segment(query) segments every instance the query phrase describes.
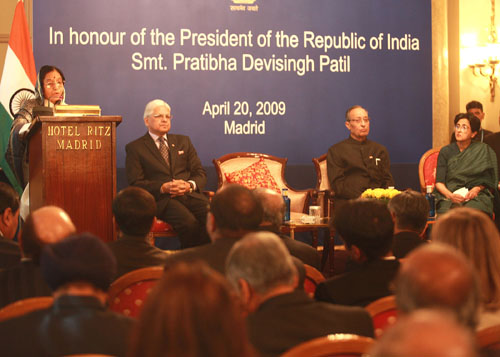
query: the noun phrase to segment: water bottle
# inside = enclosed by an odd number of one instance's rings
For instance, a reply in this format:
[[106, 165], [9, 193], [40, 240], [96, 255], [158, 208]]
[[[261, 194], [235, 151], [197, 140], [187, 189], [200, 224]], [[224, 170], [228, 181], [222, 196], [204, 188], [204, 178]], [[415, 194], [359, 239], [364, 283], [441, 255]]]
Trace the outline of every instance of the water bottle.
[[435, 215], [435, 198], [433, 194], [432, 193], [433, 189], [432, 185], [427, 185], [426, 188], [426, 194], [425, 196], [427, 200], [429, 203], [430, 208], [429, 211], [429, 217], [434, 217]]
[[283, 221], [286, 222], [290, 221], [290, 199], [288, 196], [288, 190], [287, 188], [283, 188], [282, 191], [282, 195], [285, 205], [285, 211]]

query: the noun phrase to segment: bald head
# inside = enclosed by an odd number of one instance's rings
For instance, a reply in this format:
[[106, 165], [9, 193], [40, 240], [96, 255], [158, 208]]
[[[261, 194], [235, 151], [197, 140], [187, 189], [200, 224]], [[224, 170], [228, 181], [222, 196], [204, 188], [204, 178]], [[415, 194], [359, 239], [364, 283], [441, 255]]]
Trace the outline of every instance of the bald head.
[[430, 357], [468, 357], [477, 356], [473, 336], [470, 331], [456, 322], [453, 317], [445, 313], [435, 310], [419, 310], [410, 315], [399, 318], [395, 325], [388, 329], [371, 351], [370, 356], [377, 357], [394, 357], [398, 356], [413, 357], [425, 356]]
[[421, 308], [437, 308], [453, 312], [458, 321], [474, 329], [477, 322], [477, 310], [479, 302], [479, 295], [477, 279], [472, 268], [463, 254], [449, 246], [437, 243], [432, 243], [412, 252], [401, 268], [396, 281], [396, 299], [399, 310], [405, 314]]
[[285, 209], [284, 202], [282, 196], [275, 191], [268, 188], [257, 188], [254, 190], [254, 194], [260, 202], [263, 208], [264, 212], [262, 221], [261, 226], [270, 226], [271, 230], [278, 232], [283, 220]]
[[29, 257], [38, 265], [41, 248], [45, 245], [55, 243], [65, 238], [70, 234], [75, 233], [76, 229], [69, 215], [61, 208], [54, 206], [46, 206], [32, 212], [27, 218], [21, 236], [21, 248], [25, 257]]

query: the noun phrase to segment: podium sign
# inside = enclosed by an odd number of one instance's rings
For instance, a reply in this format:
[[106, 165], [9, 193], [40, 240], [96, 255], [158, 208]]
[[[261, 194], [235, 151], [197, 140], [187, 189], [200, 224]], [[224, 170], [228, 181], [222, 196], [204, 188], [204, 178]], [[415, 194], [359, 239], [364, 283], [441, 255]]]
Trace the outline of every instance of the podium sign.
[[105, 241], [111, 241], [115, 239], [115, 230], [112, 217], [112, 202], [116, 193], [116, 127], [121, 121], [121, 116], [106, 116], [64, 117], [42, 116], [36, 118], [29, 139], [29, 154], [30, 212], [45, 205], [56, 205], [67, 211], [74, 223], [78, 232], [91, 232]]

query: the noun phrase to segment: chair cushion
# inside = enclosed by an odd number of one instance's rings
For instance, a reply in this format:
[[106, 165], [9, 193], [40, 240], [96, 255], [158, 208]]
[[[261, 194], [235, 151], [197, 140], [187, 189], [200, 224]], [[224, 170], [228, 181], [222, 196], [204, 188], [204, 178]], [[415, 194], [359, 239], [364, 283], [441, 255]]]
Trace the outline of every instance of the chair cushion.
[[153, 233], [167, 233], [172, 232], [174, 231], [172, 226], [170, 224], [163, 221], [159, 219], [156, 219], [155, 224], [152, 226], [151, 231]]
[[157, 279], [151, 279], [137, 282], [126, 288], [111, 301], [109, 303], [110, 310], [131, 317], [137, 317], [147, 296], [158, 281]]
[[225, 178], [228, 183], [237, 183], [252, 189], [259, 187], [268, 188], [273, 190], [281, 194], [281, 192], [277, 184], [263, 158], [260, 158], [260, 160], [247, 167], [246, 168], [229, 173], [225, 173]]
[[428, 156], [424, 164], [424, 169], [423, 167], [425, 184], [426, 186], [431, 185], [434, 187], [436, 179], [436, 174], [437, 160], [439, 155], [439, 151]]

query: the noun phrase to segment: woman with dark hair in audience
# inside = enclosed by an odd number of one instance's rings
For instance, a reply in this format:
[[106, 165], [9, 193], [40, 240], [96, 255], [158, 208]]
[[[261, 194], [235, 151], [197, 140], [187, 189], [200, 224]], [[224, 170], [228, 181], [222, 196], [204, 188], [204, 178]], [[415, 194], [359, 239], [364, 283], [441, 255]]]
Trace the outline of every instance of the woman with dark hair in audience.
[[442, 148], [438, 157], [436, 172], [436, 205], [438, 213], [443, 213], [456, 206], [466, 206], [481, 210], [491, 215], [493, 211], [493, 193], [497, 188], [497, 164], [495, 152], [486, 144], [471, 140], [478, 134], [481, 124], [480, 120], [471, 113], [459, 113], [454, 120], [456, 141]]
[[245, 357], [256, 356], [248, 341], [244, 319], [237, 297], [233, 294], [224, 277], [210, 268], [205, 263], [199, 262], [187, 264], [182, 262], [171, 267], [167, 268], [164, 275], [147, 298], [133, 337], [129, 356], [146, 357], [180, 357]]
[[431, 236], [432, 240], [452, 245], [465, 254], [476, 270], [479, 278], [481, 291], [481, 309], [479, 319], [478, 330], [494, 325], [500, 324], [500, 235], [493, 221], [485, 213], [466, 207], [454, 208], [438, 219], [432, 230]]

